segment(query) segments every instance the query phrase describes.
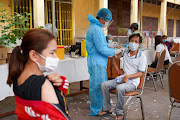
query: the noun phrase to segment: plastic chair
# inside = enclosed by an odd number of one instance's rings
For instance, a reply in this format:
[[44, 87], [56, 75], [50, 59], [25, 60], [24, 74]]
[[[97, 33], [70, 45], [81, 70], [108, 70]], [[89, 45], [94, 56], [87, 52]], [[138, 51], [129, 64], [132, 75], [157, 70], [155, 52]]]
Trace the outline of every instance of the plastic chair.
[[[140, 102], [142, 115], [142, 119], [144, 120], [145, 118], [144, 112], [142, 99], [141, 96], [143, 92], [145, 82], [147, 71], [147, 66], [146, 69], [142, 76], [140, 78], [140, 82], [137, 88], [137, 89], [141, 90], [139, 92], [137, 91], [133, 91], [127, 92], [125, 93], [125, 97], [127, 97], [128, 98], [125, 104], [124, 109], [124, 120], [126, 120], [127, 112], [127, 106], [130, 104], [128, 104], [132, 98], [139, 98]], [[116, 94], [116, 89], [113, 89], [109, 91], [112, 92], [110, 93]]]
[[180, 70], [180, 61], [178, 61], [176, 62], [169, 67], [168, 71], [168, 75], [169, 89], [169, 93], [170, 103], [171, 101], [168, 112], [168, 118], [166, 119], [170, 120], [171, 114], [172, 109], [175, 107], [180, 108], [180, 105], [179, 105], [175, 103], [180, 103], [180, 88], [179, 86], [180, 82], [179, 78]]
[[174, 43], [174, 45], [173, 43], [174, 47], [170, 52], [171, 55], [175, 55], [175, 57], [178, 55], [179, 51], [179, 43]]
[[[166, 74], [166, 70], [168, 70], [168, 68], [174, 63], [170, 63], [166, 65], [164, 65], [164, 69], [163, 74]], [[175, 61], [173, 62], [180, 61], [180, 53], [178, 53], [175, 58]]]
[[163, 90], [164, 88], [164, 86], [162, 80], [163, 78], [161, 73], [162, 73], [164, 61], [166, 51], [164, 50], [161, 54], [158, 60], [156, 68], [148, 67], [147, 71], [148, 75], [149, 73], [152, 78], [154, 86], [155, 91], [157, 92], [156, 84], [154, 78], [155, 77], [157, 81], [157, 75], [159, 75], [162, 86]]
[[163, 66], [162, 74], [162, 78], [164, 78], [164, 74], [166, 74], [166, 72], [168, 69], [173, 63], [169, 63], [169, 64]]
[[180, 54], [179, 52], [176, 58], [177, 61], [180, 61]]

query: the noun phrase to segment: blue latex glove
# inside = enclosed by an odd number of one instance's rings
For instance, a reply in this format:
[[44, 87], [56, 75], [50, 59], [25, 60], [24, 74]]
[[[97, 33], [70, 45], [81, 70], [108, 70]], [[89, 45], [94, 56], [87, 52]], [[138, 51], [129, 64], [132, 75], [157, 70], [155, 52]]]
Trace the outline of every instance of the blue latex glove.
[[128, 48], [129, 44], [130, 43], [127, 43], [123, 46], [126, 48]]

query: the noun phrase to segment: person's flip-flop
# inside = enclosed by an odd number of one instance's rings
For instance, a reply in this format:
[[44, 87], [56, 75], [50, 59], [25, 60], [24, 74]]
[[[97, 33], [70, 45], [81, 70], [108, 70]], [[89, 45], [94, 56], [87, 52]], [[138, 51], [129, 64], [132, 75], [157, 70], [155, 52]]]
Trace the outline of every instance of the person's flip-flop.
[[101, 110], [98, 114], [98, 116], [104, 116], [102, 115], [112, 114], [112, 110], [109, 110], [105, 111]]
[[121, 115], [117, 114], [115, 118], [115, 120], [123, 120], [124, 116], [123, 118], [123, 115]]

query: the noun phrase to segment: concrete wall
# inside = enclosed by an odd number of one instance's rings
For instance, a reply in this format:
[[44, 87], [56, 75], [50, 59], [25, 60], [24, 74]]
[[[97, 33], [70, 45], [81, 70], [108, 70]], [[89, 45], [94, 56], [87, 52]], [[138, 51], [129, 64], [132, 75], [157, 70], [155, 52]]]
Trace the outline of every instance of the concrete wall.
[[[0, 0], [0, 3], [3, 4], [1, 8], [0, 6], [1, 11], [2, 10], [6, 9], [6, 13], [12, 14], [11, 13], [11, 9], [12, 11], [11, 6], [11, 0]], [[0, 31], [2, 26], [7, 24], [8, 23], [4, 24], [0, 23]], [[1, 34], [1, 33], [0, 32], [0, 34]]]
[[11, 0], [0, 0], [0, 3], [3, 4], [1, 8], [1, 10], [6, 9], [8, 13], [11, 13]]
[[[180, 9], [175, 9], [173, 11], [171, 11], [172, 10], [172, 8], [167, 8], [167, 21], [168, 19], [173, 19], [174, 20], [174, 31], [173, 31], [173, 37], [176, 37], [176, 21], [180, 19]], [[166, 26], [166, 30], [167, 30], [167, 26]], [[170, 12], [171, 11], [171, 12]], [[166, 23], [167, 23], [167, 22]]]
[[95, 18], [96, 16], [97, 11], [98, 13], [99, 7], [99, 0], [74, 0], [73, 3], [73, 15], [74, 13], [73, 18], [74, 16], [73, 20], [74, 19], [73, 23], [74, 21], [73, 25], [74, 23], [75, 36], [76, 38], [81, 37], [85, 37], [85, 34], [87, 30], [90, 23], [89, 22], [87, 19], [89, 13], [93, 15]]
[[[81, 37], [85, 37], [85, 34], [87, 30], [90, 23], [89, 22], [87, 19], [88, 14], [90, 13], [94, 16], [96, 16], [97, 11], [98, 12], [100, 4], [99, 2], [101, 1], [97, 0], [73, 0], [73, 25], [75, 33], [74, 35], [76, 38]], [[159, 30], [160, 20], [160, 6], [144, 3], [143, 6], [143, 16], [153, 17], [158, 18], [158, 32], [160, 29]], [[169, 14], [168, 14], [167, 19], [172, 19], [175, 21], [174, 26], [176, 26], [176, 20], [179, 20], [180, 16], [180, 10], [175, 9]], [[4, 4], [2, 8], [1, 6], [1, 9], [7, 9], [7, 13], [8, 11], [11, 15], [11, 0], [0, 0], [0, 3]], [[140, 18], [140, 5], [139, 3], [138, 22], [139, 24]], [[168, 13], [173, 9], [171, 8], [167, 8], [167, 13]], [[121, 18], [119, 21], [118, 19], [118, 23], [122, 21], [121, 19], [123, 19], [119, 16], [117, 17], [120, 18]], [[174, 30], [174, 35], [176, 34], [176, 30]], [[176, 27], [173, 28], [176, 29]], [[125, 0], [121, 0], [123, 1]], [[120, 10], [119, 12], [121, 12]]]
[[[141, 16], [151, 17], [158, 18], [158, 30], [159, 32], [160, 18], [160, 6], [150, 4], [144, 3], [143, 4], [143, 14], [142, 12], [143, 15]], [[138, 15], [138, 23], [140, 23], [140, 5], [139, 3], [139, 7], [138, 12], [139, 10]]]
[[[158, 31], [160, 31], [160, 8], [161, 6], [149, 4], [147, 3], [143, 3], [143, 16], [149, 17], [153, 17], [158, 18]], [[167, 30], [167, 20], [169, 19], [173, 19], [174, 21], [179, 20], [180, 16], [180, 11], [179, 9], [175, 9], [172, 11], [171, 12], [172, 8], [167, 8], [167, 13], [165, 13], [169, 15], [166, 16], [166, 32]], [[176, 29], [175, 25], [176, 27], [176, 22], [174, 22], [174, 28], [173, 37], [176, 37]], [[138, 23], [140, 23], [140, 5], [139, 3], [138, 18]]]

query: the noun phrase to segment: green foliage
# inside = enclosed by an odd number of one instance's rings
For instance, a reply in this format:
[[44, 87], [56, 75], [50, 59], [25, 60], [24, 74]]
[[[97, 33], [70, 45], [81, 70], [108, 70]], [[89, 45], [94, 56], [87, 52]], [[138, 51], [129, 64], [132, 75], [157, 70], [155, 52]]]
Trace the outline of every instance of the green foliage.
[[42, 26], [38, 26], [38, 28], [43, 29], [45, 28]]
[[[0, 24], [4, 25], [3, 26], [1, 29], [0, 45], [3, 45], [16, 44], [16, 40], [18, 39], [20, 40], [25, 33], [29, 30], [29, 21], [31, 14], [25, 12], [21, 14], [14, 12], [14, 15], [10, 15], [9, 13], [6, 13], [6, 10], [0, 10]], [[0, 2], [0, 8], [2, 4]]]

